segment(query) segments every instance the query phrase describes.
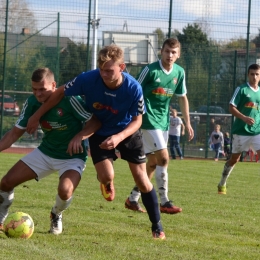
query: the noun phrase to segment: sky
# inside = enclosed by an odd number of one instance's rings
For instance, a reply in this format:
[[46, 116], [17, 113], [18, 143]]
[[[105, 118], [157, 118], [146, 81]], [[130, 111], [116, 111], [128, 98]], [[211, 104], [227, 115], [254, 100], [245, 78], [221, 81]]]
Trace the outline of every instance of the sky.
[[[232, 38], [246, 37], [247, 32], [248, 14], [248, 5], [249, 1], [241, 0], [173, 0], [171, 28], [181, 31], [188, 24], [203, 19], [209, 26], [210, 30], [208, 30], [209, 37], [216, 40], [226, 41]], [[111, 1], [105, 0], [92, 0], [92, 8], [91, 17], [94, 18], [94, 5], [96, 2], [97, 8], [97, 17], [101, 19], [98, 31], [98, 38], [102, 39], [102, 31], [122, 31], [125, 20], [129, 31], [139, 33], [150, 33], [154, 30], [159, 27], [166, 33], [168, 32], [169, 20], [169, 7], [170, 0], [115, 0]], [[39, 0], [26, 0], [30, 8], [36, 14], [36, 18], [40, 27], [44, 27], [44, 22], [49, 23], [45, 17], [57, 17], [57, 13], [60, 12], [61, 22], [61, 36], [65, 36], [79, 38], [86, 38], [88, 17], [89, 1], [83, 0], [57, 0], [53, 1], [47, 0], [43, 1]], [[250, 35], [255, 37], [258, 33], [258, 27], [260, 27], [260, 5], [259, 0], [251, 0], [251, 17], [250, 22], [251, 26]], [[54, 33], [55, 29], [49, 28], [45, 33]]]

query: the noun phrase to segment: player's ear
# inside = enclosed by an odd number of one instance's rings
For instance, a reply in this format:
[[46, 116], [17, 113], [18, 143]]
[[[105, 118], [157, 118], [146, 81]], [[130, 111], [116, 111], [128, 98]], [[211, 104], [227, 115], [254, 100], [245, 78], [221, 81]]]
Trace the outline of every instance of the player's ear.
[[119, 63], [120, 70], [121, 72], [125, 70], [126, 66], [125, 63], [121, 63], [120, 65]]
[[54, 80], [52, 83], [52, 88], [55, 89], [56, 87], [56, 82]]

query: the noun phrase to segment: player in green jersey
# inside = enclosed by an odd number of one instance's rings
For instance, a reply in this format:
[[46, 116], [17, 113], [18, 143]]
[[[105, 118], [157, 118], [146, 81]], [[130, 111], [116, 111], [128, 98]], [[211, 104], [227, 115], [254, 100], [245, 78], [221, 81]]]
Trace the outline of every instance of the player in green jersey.
[[260, 90], [259, 86], [260, 78], [260, 66], [257, 64], [251, 64], [248, 69], [248, 82], [236, 88], [232, 98], [229, 105], [229, 110], [232, 115], [236, 118], [233, 124], [232, 129], [233, 138], [232, 141], [232, 152], [231, 157], [226, 163], [223, 170], [221, 179], [218, 185], [218, 194], [226, 194], [226, 183], [228, 178], [236, 163], [238, 162], [242, 152], [244, 151], [248, 151], [250, 148], [257, 152], [259, 159], [260, 157]]
[[[0, 230], [4, 221], [8, 214], [8, 210], [12, 203], [14, 196], [14, 188], [20, 184], [29, 180], [36, 179], [37, 181], [53, 173], [58, 171], [59, 175], [58, 193], [56, 196], [56, 201], [51, 211], [51, 218], [50, 233], [54, 234], [58, 234], [62, 233], [62, 212], [69, 207], [72, 201], [73, 193], [80, 181], [84, 169], [87, 156], [84, 144], [82, 140], [82, 146], [79, 150], [74, 150], [72, 156], [67, 152], [68, 146], [71, 140], [76, 134], [82, 130], [83, 122], [86, 122], [84, 129], [90, 135], [99, 128], [101, 124], [89, 113], [84, 108], [84, 101], [79, 97], [64, 97], [57, 105], [40, 118], [40, 124], [44, 134], [42, 141], [38, 148], [28, 154], [16, 163], [1, 180], [0, 185]], [[32, 87], [33, 95], [27, 99], [21, 112], [20, 116], [15, 125], [0, 141], [0, 151], [7, 149], [25, 133], [28, 120], [33, 114], [49, 97], [56, 90], [56, 85], [53, 72], [47, 68], [41, 68], [34, 71], [32, 75]]]
[[[168, 38], [163, 44], [161, 51], [161, 60], [150, 64], [145, 67], [138, 76], [138, 80], [142, 86], [146, 108], [147, 112], [143, 116], [143, 120], [141, 128], [143, 133], [144, 148], [148, 159], [146, 166], [150, 180], [155, 172], [156, 181], [161, 201], [160, 209], [161, 213], [174, 214], [181, 212], [182, 209], [173, 205], [172, 201], [168, 199], [168, 171], [169, 155], [167, 147], [168, 140], [169, 120], [169, 114], [170, 102], [173, 95], [177, 95], [184, 120], [186, 124], [186, 130], [188, 134], [188, 139], [191, 140], [194, 135], [190, 122], [189, 111], [189, 105], [186, 93], [185, 74], [184, 69], [174, 62], [180, 57], [180, 52], [181, 46], [179, 40], [172, 38]], [[139, 189], [135, 186], [125, 203], [125, 207], [129, 209], [144, 212], [138, 203], [140, 195]]]

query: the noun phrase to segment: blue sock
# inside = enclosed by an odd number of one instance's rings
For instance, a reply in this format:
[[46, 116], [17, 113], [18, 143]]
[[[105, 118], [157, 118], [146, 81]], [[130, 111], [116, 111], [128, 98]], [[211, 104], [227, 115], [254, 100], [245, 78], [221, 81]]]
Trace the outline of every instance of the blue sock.
[[157, 196], [154, 187], [150, 192], [146, 193], [141, 192], [142, 201], [146, 209], [149, 216], [149, 218], [152, 224], [152, 231], [156, 230], [157, 229], [163, 230], [162, 227], [160, 220], [160, 216], [159, 207]]

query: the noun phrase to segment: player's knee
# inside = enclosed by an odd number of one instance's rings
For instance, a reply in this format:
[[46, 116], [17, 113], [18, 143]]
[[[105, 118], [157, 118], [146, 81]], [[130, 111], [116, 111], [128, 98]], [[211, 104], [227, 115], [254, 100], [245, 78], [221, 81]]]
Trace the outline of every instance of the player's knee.
[[168, 165], [169, 159], [167, 157], [163, 157], [159, 160], [158, 161], [158, 165], [163, 166], [164, 166]]
[[59, 187], [58, 189], [58, 193], [59, 197], [63, 200], [67, 200], [73, 195], [74, 189], [72, 185], [71, 186], [63, 187]]

